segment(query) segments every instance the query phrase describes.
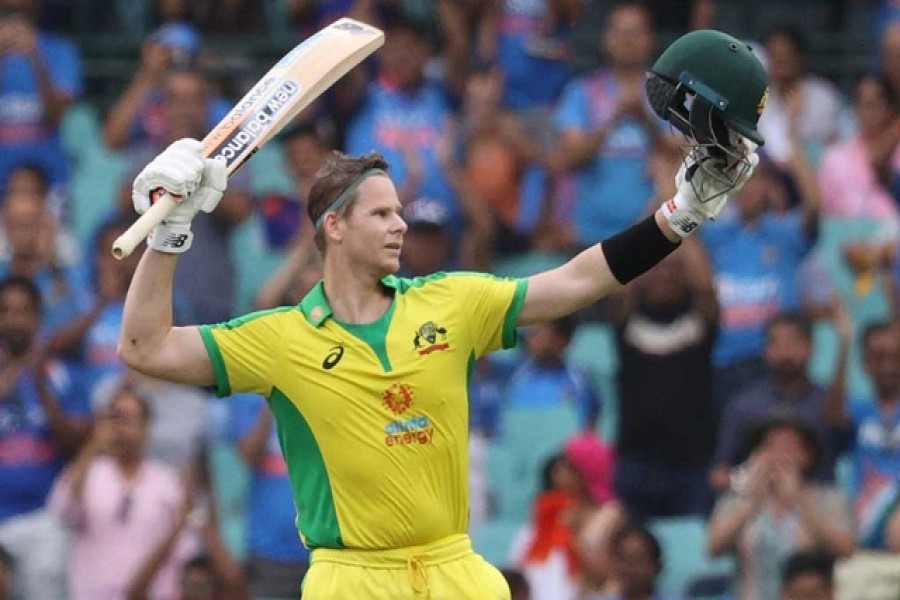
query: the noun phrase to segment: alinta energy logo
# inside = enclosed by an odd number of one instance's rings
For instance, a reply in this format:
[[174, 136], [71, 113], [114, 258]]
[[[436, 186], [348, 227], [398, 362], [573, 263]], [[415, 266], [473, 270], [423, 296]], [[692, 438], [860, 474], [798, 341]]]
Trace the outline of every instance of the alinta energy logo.
[[[422, 415], [393, 420], [387, 423], [384, 429], [386, 446], [390, 447], [414, 444], [426, 444], [432, 441], [434, 430], [427, 416]], [[392, 413], [399, 417], [412, 408], [414, 401], [414, 394], [410, 386], [404, 383], [394, 383], [382, 393], [383, 405]]]

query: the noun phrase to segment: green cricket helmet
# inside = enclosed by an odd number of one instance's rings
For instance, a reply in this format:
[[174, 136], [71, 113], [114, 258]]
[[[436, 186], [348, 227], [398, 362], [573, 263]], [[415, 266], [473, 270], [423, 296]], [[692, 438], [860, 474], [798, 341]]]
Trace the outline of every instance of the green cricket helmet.
[[699, 30], [684, 35], [670, 45], [657, 60], [648, 74], [646, 88], [649, 101], [657, 115], [669, 122], [699, 146], [708, 148], [713, 156], [736, 148], [738, 136], [742, 136], [761, 146], [764, 142], [756, 126], [768, 99], [768, 79], [764, 68], [747, 44], [725, 33], [714, 30]]

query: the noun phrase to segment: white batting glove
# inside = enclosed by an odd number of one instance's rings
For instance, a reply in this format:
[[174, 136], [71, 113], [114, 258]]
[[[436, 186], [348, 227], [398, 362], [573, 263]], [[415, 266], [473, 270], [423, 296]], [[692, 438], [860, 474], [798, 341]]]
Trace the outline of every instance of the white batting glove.
[[149, 210], [152, 203], [151, 197], [155, 191], [162, 189], [174, 197], [177, 205], [160, 224], [156, 226], [147, 241], [149, 247], [162, 252], [178, 254], [189, 249], [194, 238], [189, 225], [198, 211], [210, 213], [217, 207], [227, 186], [227, 174], [225, 161], [205, 158], [200, 141], [184, 138], [173, 143], [149, 163], [138, 175], [133, 183], [132, 198], [136, 210], [140, 215]]
[[731, 194], [739, 190], [753, 174], [759, 159], [752, 142], [743, 141], [742, 145], [743, 155], [746, 160], [728, 160], [714, 159], [705, 154], [698, 157], [693, 154], [683, 162], [676, 176], [677, 191], [674, 197], [662, 205], [662, 211], [671, 229], [683, 238], [691, 234], [706, 220], [714, 220], [722, 210]]

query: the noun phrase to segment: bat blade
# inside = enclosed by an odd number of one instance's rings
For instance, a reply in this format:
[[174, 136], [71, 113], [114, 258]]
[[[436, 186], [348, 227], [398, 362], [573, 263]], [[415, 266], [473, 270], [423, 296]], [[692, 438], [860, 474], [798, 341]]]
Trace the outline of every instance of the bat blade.
[[[225, 160], [229, 176], [242, 166], [261, 146], [269, 141], [303, 110], [348, 72], [377, 50], [384, 42], [384, 35], [381, 30], [350, 18], [342, 18], [321, 30], [298, 45], [276, 63], [202, 140], [204, 154], [209, 158]], [[130, 255], [134, 250], [166, 216], [177, 203], [169, 194], [165, 195], [113, 243], [112, 253], [118, 260]]]

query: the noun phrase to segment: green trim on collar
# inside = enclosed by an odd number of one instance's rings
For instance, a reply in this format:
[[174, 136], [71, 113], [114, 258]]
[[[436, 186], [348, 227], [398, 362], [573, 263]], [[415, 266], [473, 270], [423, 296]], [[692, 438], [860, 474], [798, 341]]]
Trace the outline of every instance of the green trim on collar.
[[[333, 316], [333, 311], [324, 293], [324, 281], [319, 281], [307, 294], [301, 301], [298, 306], [301, 311], [304, 315], [309, 323], [318, 328], [329, 318]], [[389, 275], [382, 278], [381, 283], [384, 287], [397, 291], [401, 291], [401, 280], [394, 275]]]

